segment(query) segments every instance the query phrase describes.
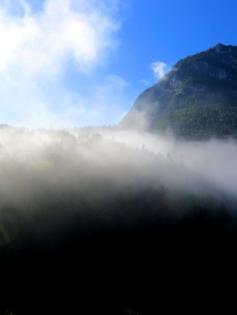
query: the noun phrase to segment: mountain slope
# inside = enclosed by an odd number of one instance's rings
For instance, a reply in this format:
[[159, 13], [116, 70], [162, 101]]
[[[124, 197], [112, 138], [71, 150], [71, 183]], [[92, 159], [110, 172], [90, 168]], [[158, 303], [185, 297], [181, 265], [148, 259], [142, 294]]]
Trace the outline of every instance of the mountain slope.
[[172, 129], [176, 135], [192, 137], [227, 136], [237, 136], [237, 46], [228, 46], [219, 44], [208, 50], [180, 60], [166, 76], [155, 85], [144, 92], [139, 96], [130, 112], [126, 116], [121, 123], [122, 126], [131, 128], [144, 127], [154, 131], [159, 130]]

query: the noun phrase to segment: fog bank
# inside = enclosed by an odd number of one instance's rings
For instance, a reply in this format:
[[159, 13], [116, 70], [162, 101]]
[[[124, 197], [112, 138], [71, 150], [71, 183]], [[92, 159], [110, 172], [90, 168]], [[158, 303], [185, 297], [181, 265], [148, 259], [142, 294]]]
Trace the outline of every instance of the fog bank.
[[[44, 130], [32, 131], [25, 129], [18, 129], [5, 127], [0, 130], [0, 172], [1, 184], [0, 189], [1, 201], [17, 202], [32, 198], [42, 190], [55, 192], [59, 189], [71, 190], [76, 192], [87, 193], [89, 198], [91, 195], [108, 194], [111, 187], [119, 190], [134, 189], [143, 187], [154, 188], [161, 185], [169, 190], [207, 195], [212, 194], [216, 191], [235, 196], [237, 192], [237, 171], [236, 167], [237, 149], [237, 144], [235, 140], [220, 140], [214, 139], [206, 141], [182, 141], [170, 136], [156, 136], [151, 134], [108, 129], [77, 129], [50, 131]], [[105, 182], [110, 182], [109, 186], [103, 186]], [[91, 190], [96, 186], [96, 191]]]

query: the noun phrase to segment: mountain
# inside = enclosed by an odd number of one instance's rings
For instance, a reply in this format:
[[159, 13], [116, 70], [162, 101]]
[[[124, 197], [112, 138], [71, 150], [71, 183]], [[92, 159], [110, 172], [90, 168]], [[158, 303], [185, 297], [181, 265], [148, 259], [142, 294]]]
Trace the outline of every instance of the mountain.
[[193, 55], [181, 60], [156, 84], [142, 93], [138, 98], [131, 110], [121, 122], [121, 126], [128, 128], [136, 128], [140, 127], [155, 131], [172, 130], [175, 135], [194, 138], [237, 136], [237, 46], [230, 46], [219, 44], [203, 52]]

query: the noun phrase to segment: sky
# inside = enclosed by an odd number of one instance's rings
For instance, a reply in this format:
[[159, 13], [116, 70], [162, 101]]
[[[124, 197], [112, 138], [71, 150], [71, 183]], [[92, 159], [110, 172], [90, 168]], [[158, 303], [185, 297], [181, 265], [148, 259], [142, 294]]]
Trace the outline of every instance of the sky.
[[112, 125], [118, 122], [132, 106], [137, 96], [145, 89], [154, 84], [181, 58], [206, 49], [219, 43], [237, 45], [237, 2], [233, 0], [188, 0], [49, 0], [0, 0], [0, 99], [1, 123], [32, 128], [55, 128]]

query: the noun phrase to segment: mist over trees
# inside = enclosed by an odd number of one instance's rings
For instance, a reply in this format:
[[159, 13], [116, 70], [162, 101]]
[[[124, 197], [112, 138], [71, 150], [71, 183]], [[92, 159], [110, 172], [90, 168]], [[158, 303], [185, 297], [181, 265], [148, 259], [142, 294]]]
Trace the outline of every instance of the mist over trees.
[[[169, 300], [163, 288], [171, 281], [175, 281], [173, 289], [177, 290], [181, 272], [184, 276], [191, 266], [198, 266], [203, 257], [213, 259], [219, 253], [234, 245], [237, 228], [236, 201], [237, 178], [235, 168], [237, 152], [237, 142], [232, 139], [224, 140], [190, 141], [178, 140], [169, 135], [153, 135], [148, 133], [127, 131], [115, 128], [55, 130], [32, 130], [4, 127], [0, 131], [0, 174], [1, 178], [0, 195], [0, 277], [5, 290], [0, 299], [0, 310], [4, 315], [9, 310], [15, 314], [56, 314], [61, 311], [66, 312], [78, 311], [84, 314], [100, 313], [107, 314], [151, 314]], [[157, 304], [157, 291], [163, 301]], [[152, 289], [154, 284], [158, 291]]]

